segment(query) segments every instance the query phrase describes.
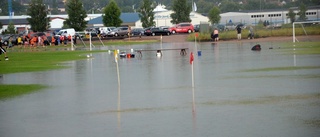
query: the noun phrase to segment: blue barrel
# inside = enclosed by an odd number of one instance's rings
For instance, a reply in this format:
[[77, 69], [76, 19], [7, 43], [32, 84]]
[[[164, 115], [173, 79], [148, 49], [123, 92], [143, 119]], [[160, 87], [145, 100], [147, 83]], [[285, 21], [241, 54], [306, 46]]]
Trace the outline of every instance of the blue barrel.
[[198, 56], [201, 56], [201, 51], [198, 51]]

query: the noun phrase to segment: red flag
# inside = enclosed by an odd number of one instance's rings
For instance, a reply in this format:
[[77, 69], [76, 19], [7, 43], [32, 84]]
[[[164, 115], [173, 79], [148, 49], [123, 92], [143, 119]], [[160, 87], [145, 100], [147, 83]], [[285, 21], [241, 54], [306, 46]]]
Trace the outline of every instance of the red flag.
[[192, 64], [194, 59], [193, 52], [191, 52], [190, 57], [190, 64]]

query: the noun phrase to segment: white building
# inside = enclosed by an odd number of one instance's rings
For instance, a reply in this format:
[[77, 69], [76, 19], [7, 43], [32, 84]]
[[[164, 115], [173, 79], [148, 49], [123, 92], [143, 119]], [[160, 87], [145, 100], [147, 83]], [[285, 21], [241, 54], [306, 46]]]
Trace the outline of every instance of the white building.
[[[238, 23], [240, 22], [249, 25], [254, 25], [258, 24], [260, 20], [263, 21], [268, 21], [269, 23], [276, 24], [282, 24], [291, 23], [290, 19], [288, 17], [288, 9], [282, 9], [278, 10], [273, 10], [253, 11], [233, 12], [229, 12], [220, 14], [221, 17], [220, 24], [224, 24], [232, 22], [234, 23]], [[320, 19], [319, 12], [320, 8], [319, 6], [315, 6], [313, 7], [308, 7], [308, 9], [306, 12], [306, 16], [308, 21], [319, 21]], [[299, 17], [298, 14], [299, 10], [296, 6], [295, 8], [292, 8], [294, 12], [295, 14], [296, 12], [296, 19], [300, 18]]]

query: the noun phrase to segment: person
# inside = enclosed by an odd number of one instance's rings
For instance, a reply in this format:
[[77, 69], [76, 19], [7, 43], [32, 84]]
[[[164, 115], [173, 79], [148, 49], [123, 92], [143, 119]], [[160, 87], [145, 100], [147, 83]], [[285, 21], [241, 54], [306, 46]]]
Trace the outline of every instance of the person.
[[67, 46], [67, 42], [68, 40], [66, 35], [63, 36], [64, 46]]
[[239, 40], [241, 40], [241, 30], [242, 30], [241, 26], [238, 25], [236, 28], [238, 41]]
[[12, 41], [12, 36], [10, 36], [8, 40], [8, 44], [7, 48], [11, 48], [13, 46]]
[[60, 35], [60, 40], [61, 46], [63, 44], [64, 40], [64, 36], [62, 35]]
[[22, 45], [23, 41], [22, 43], [22, 37], [20, 36], [18, 36], [17, 41], [17, 43], [19, 46]]
[[214, 30], [214, 34], [213, 38], [214, 36], [214, 41], [218, 41], [219, 39], [219, 32], [217, 28], [215, 28]]
[[0, 36], [0, 55], [3, 53], [5, 57], [5, 60], [9, 60], [8, 55], [7, 57], [6, 51], [2, 46], [2, 40]]
[[254, 39], [254, 31], [252, 26], [250, 26], [249, 29], [249, 34], [248, 39]]
[[29, 47], [37, 47], [37, 42], [38, 38], [39, 37], [35, 36], [30, 40], [31, 46]]

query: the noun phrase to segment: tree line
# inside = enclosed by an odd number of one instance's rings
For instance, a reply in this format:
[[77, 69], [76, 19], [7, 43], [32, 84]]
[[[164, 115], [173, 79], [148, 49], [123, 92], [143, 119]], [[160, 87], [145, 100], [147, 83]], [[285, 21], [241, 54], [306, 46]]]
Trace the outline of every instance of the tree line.
[[[214, 6], [218, 7], [221, 13], [251, 10], [279, 9], [288, 9], [291, 7], [299, 7], [302, 3], [307, 6], [311, 6], [320, 5], [320, 0], [294, 0], [296, 1], [288, 0], [230, 0], [187, 0], [186, 3], [191, 6], [194, 1], [197, 6], [197, 12], [200, 13], [207, 14]], [[107, 5], [112, 0], [82, 0], [84, 10], [87, 14], [96, 13], [103, 13], [105, 5]], [[138, 8], [143, 4], [143, 0], [115, 0], [121, 12], [138, 12]], [[58, 6], [64, 6], [63, 0], [43, 0], [43, 2], [47, 8], [50, 7], [49, 13], [54, 14], [65, 14], [65, 12], [61, 12], [58, 10]], [[12, 0], [12, 9], [16, 15], [25, 15], [28, 8], [28, 5], [22, 5], [19, 1], [21, 0]], [[8, 16], [8, 0], [0, 0], [0, 15], [4, 16]], [[173, 4], [172, 0], [153, 0], [152, 3], [165, 5], [169, 11], [173, 9]], [[28, 3], [31, 3], [32, 0], [23, 0]]]
[[[64, 28], [73, 28], [77, 31], [82, 31], [86, 28], [87, 22], [85, 19], [87, 15], [85, 8], [84, 0], [68, 0], [66, 4], [66, 10], [68, 17], [64, 23]], [[45, 0], [32, 0], [27, 10], [27, 14], [31, 17], [26, 19], [30, 22], [32, 31], [44, 31], [51, 27], [49, 25], [48, 11], [45, 4], [44, 5]], [[183, 22], [192, 22], [189, 15], [192, 10], [191, 4], [187, 4], [189, 0], [173, 0], [171, 8], [174, 12], [170, 15], [172, 19], [170, 23], [177, 24]], [[109, 0], [105, 7], [102, 8], [103, 17], [103, 22], [104, 26], [113, 26], [117, 27], [121, 25], [122, 21], [120, 18], [121, 13], [121, 9], [116, 0]], [[136, 7], [136, 12], [138, 12], [143, 26], [144, 28], [148, 27], [155, 26], [154, 18], [154, 14], [153, 9], [158, 5], [152, 0], [142, 0], [139, 7]], [[219, 6], [214, 6], [209, 10], [208, 15], [209, 21], [213, 24], [219, 23], [221, 18], [219, 14], [221, 13]], [[306, 20], [305, 11], [306, 13], [306, 5], [300, 3], [300, 12], [298, 13], [300, 16], [299, 20]], [[295, 20], [295, 15], [292, 10], [289, 10], [289, 17], [293, 23]], [[11, 22], [9, 25], [13, 25]], [[136, 0], [131, 0], [132, 2]]]

